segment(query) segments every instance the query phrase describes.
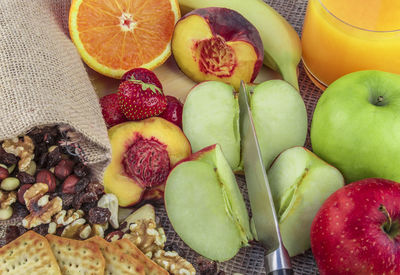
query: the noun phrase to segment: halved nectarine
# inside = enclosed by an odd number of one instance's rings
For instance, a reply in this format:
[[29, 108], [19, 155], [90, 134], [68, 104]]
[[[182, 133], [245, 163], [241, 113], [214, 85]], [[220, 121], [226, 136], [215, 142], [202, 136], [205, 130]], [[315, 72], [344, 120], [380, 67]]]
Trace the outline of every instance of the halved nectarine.
[[172, 123], [162, 118], [157, 117], [153, 117], [140, 121], [133, 121], [122, 123], [111, 128], [108, 132], [112, 149], [112, 159], [104, 174], [104, 184], [106, 193], [113, 193], [117, 196], [120, 206], [124, 207], [133, 205], [140, 202], [145, 190], [165, 183], [167, 177], [172, 167], [179, 161], [189, 156], [191, 152], [190, 144], [180, 128]]
[[242, 15], [235, 11], [230, 9], [214, 7], [197, 9], [187, 14], [178, 21], [175, 28], [172, 40], [172, 50], [176, 61], [180, 69], [189, 77], [196, 82], [200, 82], [206, 80], [219, 80], [231, 84], [237, 89], [241, 80], [248, 82], [252, 82], [256, 77], [262, 65], [264, 51], [260, 36], [256, 28], [246, 19]]

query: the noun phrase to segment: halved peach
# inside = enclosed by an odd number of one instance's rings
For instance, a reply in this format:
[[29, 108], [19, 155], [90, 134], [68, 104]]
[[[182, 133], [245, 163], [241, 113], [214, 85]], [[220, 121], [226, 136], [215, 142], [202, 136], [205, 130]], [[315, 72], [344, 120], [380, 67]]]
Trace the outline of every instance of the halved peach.
[[208, 80], [216, 80], [223, 81], [232, 85], [237, 89], [241, 80], [248, 82], [254, 81], [261, 67], [264, 53], [261, 38], [256, 28], [240, 14], [236, 11], [224, 8], [210, 7], [209, 8], [197, 9], [187, 14], [178, 21], [175, 28], [172, 40], [172, 49], [174, 57], [179, 67], [188, 77], [197, 82]]
[[190, 144], [180, 128], [172, 123], [162, 118], [157, 117], [153, 117], [140, 121], [131, 121], [120, 124], [113, 127], [108, 131], [112, 149], [112, 159], [110, 164], [106, 169], [104, 175], [104, 181], [105, 191], [116, 195], [121, 207], [131, 206], [140, 202], [145, 191], [147, 189], [164, 184], [171, 168], [179, 161], [187, 157], [191, 154], [191, 149]]

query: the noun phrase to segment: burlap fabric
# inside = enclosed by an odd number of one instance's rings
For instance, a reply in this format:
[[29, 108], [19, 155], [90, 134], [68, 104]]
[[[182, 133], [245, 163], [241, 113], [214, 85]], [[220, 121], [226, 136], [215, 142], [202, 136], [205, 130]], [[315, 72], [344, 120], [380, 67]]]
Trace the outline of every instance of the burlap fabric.
[[[89, 162], [100, 174], [108, 160], [110, 152], [105, 126], [102, 119], [97, 99], [78, 54], [68, 37], [67, 23], [70, 0], [0, 0], [0, 101], [2, 105], [0, 112], [0, 140], [18, 135], [37, 125], [64, 123], [71, 125], [82, 135], [81, 145]], [[258, 244], [241, 249], [237, 256], [228, 262], [218, 264], [219, 268], [229, 274], [237, 273], [248, 274], [266, 274], [263, 270], [263, 250]], [[307, 0], [265, 0], [289, 21], [300, 35], [307, 2]], [[156, 211], [167, 234], [167, 244], [172, 244], [181, 255], [196, 265], [197, 254], [183, 243], [173, 230], [163, 207], [159, 206]], [[307, 108], [309, 121], [321, 92], [309, 81], [300, 63], [299, 69], [300, 73], [299, 82], [302, 95]], [[305, 254], [292, 258], [295, 274], [319, 274], [311, 253], [308, 250]], [[247, 201], [244, 178], [239, 176], [237, 180]], [[4, 231], [4, 224], [0, 229], [0, 240]], [[305, 145], [310, 148], [309, 136]]]
[[[77, 140], [84, 153], [84, 158], [99, 179], [111, 156], [106, 127], [102, 117], [98, 100], [79, 55], [69, 37], [66, 26], [69, 1], [45, 0], [28, 1], [24, 0], [1, 0], [0, 5], [0, 105], [0, 140], [17, 136], [25, 133], [36, 126], [67, 124], [78, 133]], [[19, 219], [13, 218], [5, 222], [0, 223], [0, 244], [2, 244], [5, 224], [15, 224]]]

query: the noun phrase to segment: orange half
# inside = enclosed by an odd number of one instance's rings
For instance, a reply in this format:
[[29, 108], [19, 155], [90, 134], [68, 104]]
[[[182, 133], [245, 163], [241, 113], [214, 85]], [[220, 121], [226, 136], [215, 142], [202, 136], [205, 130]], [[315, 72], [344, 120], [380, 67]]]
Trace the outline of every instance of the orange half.
[[180, 17], [180, 12], [177, 0], [72, 0], [69, 17], [69, 29], [71, 38], [85, 63], [94, 70], [104, 75], [120, 79], [124, 73], [132, 68], [143, 67], [151, 70], [164, 63], [171, 53], [171, 47], [170, 43], [175, 25]]

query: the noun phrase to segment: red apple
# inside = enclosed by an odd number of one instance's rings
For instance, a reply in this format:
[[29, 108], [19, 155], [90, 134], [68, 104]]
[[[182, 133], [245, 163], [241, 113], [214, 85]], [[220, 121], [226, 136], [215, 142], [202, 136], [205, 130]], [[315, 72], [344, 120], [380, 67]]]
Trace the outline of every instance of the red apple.
[[334, 275], [345, 274], [380, 274], [400, 274], [400, 184], [389, 180], [374, 178], [369, 178], [349, 184], [332, 194], [324, 203], [313, 220], [311, 228], [311, 248], [321, 274], [330, 274]]

